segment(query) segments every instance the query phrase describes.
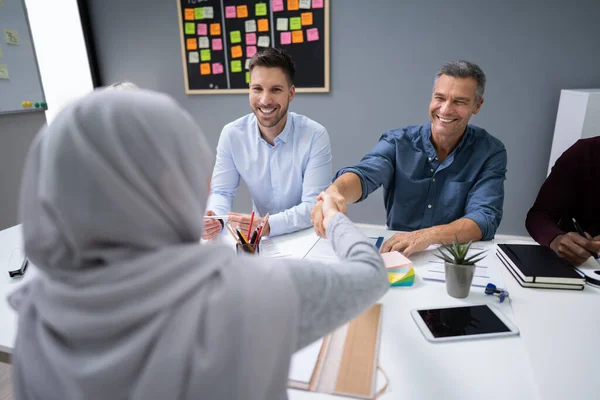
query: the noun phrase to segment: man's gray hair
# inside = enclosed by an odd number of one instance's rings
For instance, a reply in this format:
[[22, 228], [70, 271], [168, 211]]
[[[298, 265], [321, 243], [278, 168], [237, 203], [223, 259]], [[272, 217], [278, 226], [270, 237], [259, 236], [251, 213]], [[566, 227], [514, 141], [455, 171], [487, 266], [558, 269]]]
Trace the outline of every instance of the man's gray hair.
[[456, 61], [451, 61], [443, 65], [435, 77], [435, 83], [441, 75], [445, 75], [457, 78], [472, 78], [476, 80], [477, 84], [475, 101], [478, 102], [483, 96], [485, 90], [486, 80], [485, 74], [477, 64], [464, 60], [460, 60]]

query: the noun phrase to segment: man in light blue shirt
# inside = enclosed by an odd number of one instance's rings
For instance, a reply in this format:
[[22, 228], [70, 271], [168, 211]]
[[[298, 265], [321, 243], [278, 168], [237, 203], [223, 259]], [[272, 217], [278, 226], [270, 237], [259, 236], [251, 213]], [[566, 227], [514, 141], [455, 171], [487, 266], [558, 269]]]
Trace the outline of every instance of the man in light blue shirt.
[[[482, 70], [476, 65], [467, 61], [449, 62], [441, 68], [436, 77], [429, 109], [431, 122], [425, 125], [409, 126], [384, 133], [372, 151], [363, 157], [359, 164], [339, 170], [327, 192], [340, 194], [350, 203], [364, 200], [371, 193], [383, 185], [388, 228], [405, 232], [395, 234], [381, 246], [381, 252], [400, 251], [406, 255], [423, 250], [433, 244], [452, 242], [456, 235], [461, 242], [492, 239], [502, 218], [507, 155], [503, 143], [481, 128], [468, 124], [471, 116], [478, 113], [482, 104], [486, 78]], [[319, 235], [324, 235], [321, 201], [315, 207], [312, 214], [315, 229]]]
[[[327, 188], [332, 174], [332, 160], [329, 136], [324, 127], [304, 116], [287, 111], [295, 93], [293, 82], [295, 69], [291, 58], [283, 49], [267, 48], [254, 56], [250, 63], [250, 104], [253, 112], [225, 126], [219, 139], [216, 161], [211, 182], [211, 191], [207, 207], [207, 215], [227, 215], [231, 224], [247, 231], [250, 223], [251, 215], [230, 212], [241, 177], [248, 186], [256, 215], [253, 221], [253, 227], [257, 226], [269, 212], [269, 218], [262, 235], [274, 236], [297, 231], [311, 226], [311, 212], [319, 193]], [[223, 225], [217, 220], [205, 219], [205, 239], [211, 239], [219, 233]]]

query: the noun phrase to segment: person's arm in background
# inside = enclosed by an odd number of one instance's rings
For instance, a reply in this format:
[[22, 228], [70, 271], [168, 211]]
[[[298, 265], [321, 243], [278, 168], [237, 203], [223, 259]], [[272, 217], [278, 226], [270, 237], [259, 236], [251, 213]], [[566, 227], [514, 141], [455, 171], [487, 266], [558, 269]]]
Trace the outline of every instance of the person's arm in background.
[[426, 249], [429, 245], [443, 243], [452, 243], [457, 236], [460, 242], [464, 243], [470, 241], [489, 240], [493, 238], [502, 218], [504, 194], [504, 184], [507, 162], [507, 154], [503, 146], [499, 151], [492, 155], [485, 163], [467, 197], [465, 208], [465, 216], [449, 224], [440, 225], [411, 232], [396, 233], [382, 245], [381, 252], [400, 251], [407, 257], [411, 254]]

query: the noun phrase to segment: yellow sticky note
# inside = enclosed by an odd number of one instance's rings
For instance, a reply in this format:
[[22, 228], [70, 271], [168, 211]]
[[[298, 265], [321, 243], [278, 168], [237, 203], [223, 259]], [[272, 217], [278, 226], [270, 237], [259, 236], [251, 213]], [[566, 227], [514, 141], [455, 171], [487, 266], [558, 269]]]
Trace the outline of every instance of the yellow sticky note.
[[236, 6], [237, 13], [237, 17], [240, 18], [247, 18], [248, 16], [248, 9], [246, 5]]
[[265, 32], [269, 30], [269, 28], [268, 19], [259, 19], [258, 22], [258, 31], [261, 32]]
[[189, 34], [192, 35], [196, 33], [195, 28], [195, 24], [193, 23], [185, 23], [185, 34]]
[[212, 23], [214, 24], [210, 24], [210, 34], [214, 36], [222, 35], [221, 34], [221, 30], [220, 23]]
[[20, 44], [19, 43], [18, 35], [17, 31], [8, 29], [4, 29], [5, 35], [5, 39], [7, 44], [16, 45]]
[[231, 49], [231, 54], [232, 58], [241, 58], [243, 54], [242, 51], [242, 47], [238, 45], [239, 46], [233, 46]]
[[211, 74], [211, 70], [210, 63], [201, 63], [200, 65], [200, 69], [201, 75], [209, 75]]
[[294, 18], [290, 18], [289, 21], [290, 30], [298, 30], [302, 29], [302, 22], [300, 17], [292, 17]]
[[256, 16], [266, 16], [267, 14], [267, 7], [266, 3], [257, 3], [255, 7], [255, 12]]
[[301, 22], [303, 26], [313, 25], [313, 13], [311, 12], [306, 12], [301, 14]]
[[292, 43], [302, 43], [304, 40], [303, 35], [303, 31], [301, 30], [297, 31], [293, 31], [292, 34]]
[[198, 47], [196, 38], [188, 38], [186, 42], [186, 49], [189, 50], [197, 50]]
[[204, 9], [203, 7], [199, 7], [194, 9], [195, 15], [195, 19], [198, 20], [202, 20], [204, 17]]
[[232, 61], [231, 62], [231, 71], [234, 72], [242, 72], [242, 61], [240, 60], [234, 60]]
[[200, 57], [201, 61], [210, 61], [211, 59], [211, 50], [209, 49], [202, 49], [200, 52]]
[[248, 72], [246, 72], [246, 83], [250, 83], [250, 73]]
[[230, 32], [230, 39], [231, 43], [240, 43], [241, 41], [241, 32], [239, 31], [234, 31]]
[[10, 79], [9, 76], [7, 64], [0, 64], [0, 79]]
[[288, 3], [288, 11], [292, 11], [300, 9], [299, 8], [299, 1], [297, 0], [288, 0], [287, 5]]
[[195, 15], [194, 10], [193, 8], [186, 8], [185, 11], [185, 20], [194, 20]]

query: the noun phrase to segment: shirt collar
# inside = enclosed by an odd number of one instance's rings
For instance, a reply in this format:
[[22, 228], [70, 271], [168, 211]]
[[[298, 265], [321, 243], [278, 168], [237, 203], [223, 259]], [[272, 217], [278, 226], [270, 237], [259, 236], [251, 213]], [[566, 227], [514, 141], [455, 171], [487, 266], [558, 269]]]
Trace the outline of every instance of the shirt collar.
[[[431, 141], [431, 122], [429, 122], [422, 131], [422, 137], [425, 149], [429, 157], [437, 157], [437, 154], [433, 145]], [[464, 146], [470, 144], [473, 139], [473, 130], [469, 124], [468, 124], [463, 135], [461, 139], [456, 147], [450, 154], [455, 154], [461, 151]]]
[[[280, 141], [286, 143], [289, 137], [290, 133], [293, 128], [292, 114], [288, 111], [287, 113], [286, 123], [282, 131], [274, 140], [275, 143]], [[254, 116], [254, 126], [256, 130], [256, 133], [259, 138], [264, 141], [261, 135], [256, 116]]]

